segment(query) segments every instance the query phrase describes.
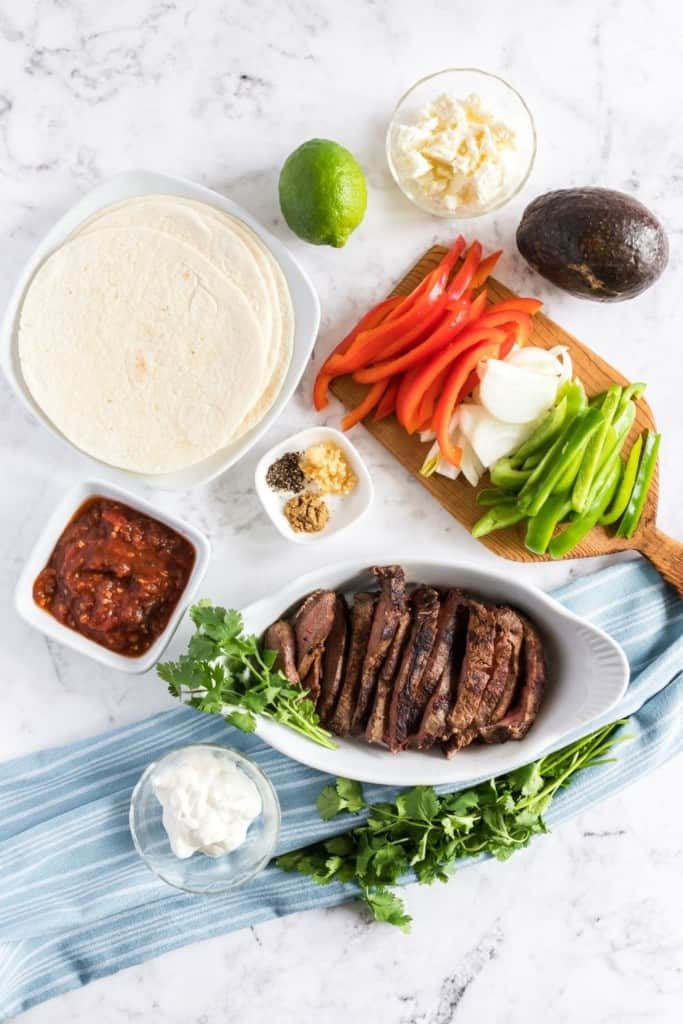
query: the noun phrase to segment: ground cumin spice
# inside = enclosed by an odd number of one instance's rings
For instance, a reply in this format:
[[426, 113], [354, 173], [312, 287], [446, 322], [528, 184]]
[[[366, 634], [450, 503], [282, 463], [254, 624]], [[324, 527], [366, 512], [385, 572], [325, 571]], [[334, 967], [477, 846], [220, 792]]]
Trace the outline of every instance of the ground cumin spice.
[[310, 491], [306, 491], [289, 499], [285, 505], [283, 511], [290, 525], [295, 532], [315, 533], [321, 531], [329, 521], [330, 515], [328, 506], [320, 496]]

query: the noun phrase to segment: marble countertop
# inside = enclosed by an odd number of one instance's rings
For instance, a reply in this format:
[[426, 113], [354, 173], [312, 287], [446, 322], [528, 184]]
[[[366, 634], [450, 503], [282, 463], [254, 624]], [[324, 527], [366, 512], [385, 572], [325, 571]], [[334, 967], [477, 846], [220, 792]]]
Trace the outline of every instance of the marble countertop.
[[[633, 379], [644, 379], [662, 431], [660, 526], [683, 536], [680, 459], [683, 218], [683, 115], [680, 100], [680, 11], [668, 0], [638, 4], [584, 0], [476, 7], [461, 0], [276, 2], [272, 0], [120, 0], [115, 4], [0, 0], [0, 298], [5, 302], [24, 260], [54, 220], [90, 186], [121, 169], [144, 167], [195, 179], [240, 201], [290, 246], [315, 281], [324, 313], [314, 366], [361, 310], [378, 297], [430, 244], [452, 238], [453, 228], [408, 206], [390, 180], [383, 154], [383, 133], [395, 99], [419, 76], [450, 65], [479, 66], [504, 75], [525, 95], [535, 115], [539, 137], [537, 164], [524, 191], [501, 212], [465, 227], [489, 246], [504, 246], [499, 277], [546, 300], [548, 313]], [[300, 915], [186, 948], [40, 1006], [25, 1015], [26, 1024], [153, 1021], [176, 1024], [339, 1022], [367, 1018], [406, 1024], [490, 1021], [672, 1022], [680, 1019], [683, 940], [680, 909], [682, 833], [677, 764], [671, 764], [504, 864], [485, 864], [433, 889], [412, 888], [406, 896], [416, 924], [411, 938], [366, 921], [354, 906]], [[121, 676], [54, 645], [17, 620], [12, 608], [13, 586], [24, 559], [55, 499], [85, 472], [82, 459], [39, 426], [0, 380], [0, 552], [4, 568], [0, 588], [2, 702], [0, 756], [4, 759], [141, 718], [169, 703], [154, 677]], [[353, 434], [376, 479], [377, 497], [364, 527], [320, 548], [287, 546], [262, 513], [251, 482], [256, 461], [268, 445], [315, 420], [309, 400], [311, 369], [279, 422], [241, 464], [205, 489], [158, 499], [208, 532], [215, 554], [204, 591], [237, 606], [298, 573], [352, 554], [374, 560], [419, 554], [493, 561], [360, 427]], [[611, 186], [634, 194], [661, 215], [671, 239], [671, 262], [664, 280], [634, 302], [604, 306], [565, 296], [531, 274], [515, 251], [514, 232], [525, 203], [545, 189], [588, 184]], [[344, 250], [312, 249], [289, 235], [278, 210], [276, 185], [280, 165], [293, 148], [312, 135], [337, 139], [353, 150], [366, 168], [370, 192], [367, 218]], [[547, 588], [597, 568], [599, 561], [519, 567], [519, 574]], [[337, 424], [340, 410], [330, 407], [324, 421]]]

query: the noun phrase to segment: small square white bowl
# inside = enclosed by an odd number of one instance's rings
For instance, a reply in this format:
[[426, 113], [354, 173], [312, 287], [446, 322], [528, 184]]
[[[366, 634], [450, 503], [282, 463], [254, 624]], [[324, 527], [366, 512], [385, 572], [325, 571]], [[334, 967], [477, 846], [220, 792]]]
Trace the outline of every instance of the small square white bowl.
[[[104, 481], [90, 480], [75, 484], [57, 504], [44, 527], [25, 564], [15, 589], [15, 607], [21, 618], [50, 638], [94, 659], [108, 667], [130, 674], [140, 674], [150, 669], [161, 656], [204, 577], [210, 557], [210, 545], [208, 539], [198, 530], [182, 520], [162, 511], [134, 494]], [[109, 650], [62, 624], [48, 612], [38, 606], [33, 599], [33, 585], [36, 578], [46, 565], [61, 534], [74, 514], [86, 500], [95, 496], [101, 496], [119, 501], [161, 522], [185, 537], [193, 544], [196, 553], [195, 562], [187, 584], [163, 632], [146, 652], [138, 657], [128, 657]]]
[[[287, 540], [300, 544], [313, 544], [338, 535], [360, 520], [370, 507], [374, 496], [374, 487], [366, 465], [357, 450], [341, 432], [332, 428], [321, 426], [307, 429], [291, 436], [278, 443], [263, 455], [255, 469], [255, 485], [258, 496], [265, 510], [275, 527]], [[303, 451], [320, 442], [333, 442], [344, 452], [357, 478], [357, 485], [349, 495], [323, 495], [330, 509], [330, 518], [326, 526], [317, 533], [299, 533], [293, 530], [283, 512], [284, 506], [291, 494], [273, 491], [266, 482], [266, 476], [269, 466], [288, 451]]]
[[[39, 244], [23, 270], [6, 307], [0, 326], [0, 366], [18, 398], [50, 431], [79, 452], [99, 478], [126, 485], [130, 480], [163, 490], [185, 490], [208, 483], [239, 461], [278, 417], [294, 392], [309, 360], [320, 322], [320, 305], [314, 286], [306, 273], [284, 244], [239, 205], [223, 195], [189, 181], [144, 170], [133, 170], [116, 175], [96, 185], [57, 221]], [[276, 399], [264, 417], [242, 437], [192, 466], [178, 472], [155, 475], [137, 474], [108, 465], [82, 452], [57, 429], [34, 400], [23, 378], [18, 354], [17, 331], [21, 307], [26, 290], [37, 269], [83, 222], [102, 209], [120, 201], [155, 193], [178, 196], [199, 201], [225, 211], [242, 221], [260, 237], [279, 264], [289, 287], [294, 313], [294, 333], [292, 359], [284, 381]]]

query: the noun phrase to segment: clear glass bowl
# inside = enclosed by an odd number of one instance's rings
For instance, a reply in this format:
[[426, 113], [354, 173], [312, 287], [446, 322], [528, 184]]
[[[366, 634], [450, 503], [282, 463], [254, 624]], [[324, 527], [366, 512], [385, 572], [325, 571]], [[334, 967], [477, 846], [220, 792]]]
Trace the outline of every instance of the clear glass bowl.
[[[501, 77], [473, 68], [455, 68], [441, 71], [421, 79], [402, 96], [395, 109], [388, 128], [386, 140], [386, 154], [391, 174], [404, 195], [418, 207], [433, 215], [454, 219], [469, 219], [483, 215], [501, 207], [520, 191], [530, 174], [536, 154], [536, 135], [534, 122], [530, 111], [520, 94]], [[505, 190], [497, 192], [488, 205], [449, 210], [422, 192], [414, 182], [401, 174], [397, 157], [398, 130], [400, 126], [414, 124], [425, 107], [444, 93], [455, 99], [463, 99], [473, 93], [480, 97], [484, 109], [516, 132], [516, 154], [510, 162]]]
[[[278, 838], [281, 818], [279, 801], [274, 787], [256, 764], [235, 750], [211, 744], [200, 744], [176, 749], [148, 766], [136, 785], [131, 796], [129, 823], [135, 848], [151, 871], [168, 884], [186, 892], [205, 894], [220, 894], [246, 883], [263, 869], [273, 856]], [[170, 764], [182, 754], [194, 748], [212, 751], [215, 757], [230, 760], [254, 782], [261, 797], [262, 811], [249, 828], [244, 844], [232, 852], [216, 858], [197, 852], [187, 859], [179, 859], [173, 854], [162, 820], [162, 807], [154, 792], [151, 780], [154, 772], [161, 766]]]

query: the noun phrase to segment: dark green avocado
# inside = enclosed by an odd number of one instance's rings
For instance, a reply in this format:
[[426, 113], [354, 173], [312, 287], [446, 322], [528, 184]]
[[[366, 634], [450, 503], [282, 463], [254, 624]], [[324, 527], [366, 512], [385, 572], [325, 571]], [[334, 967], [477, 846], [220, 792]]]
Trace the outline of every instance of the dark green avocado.
[[587, 187], [552, 191], [537, 197], [525, 210], [516, 235], [517, 245], [521, 254], [534, 269], [559, 287], [575, 295], [599, 301], [620, 301], [634, 297], [652, 285], [662, 273], [668, 263], [668, 240], [661, 223], [643, 204], [627, 194], [603, 188]]

